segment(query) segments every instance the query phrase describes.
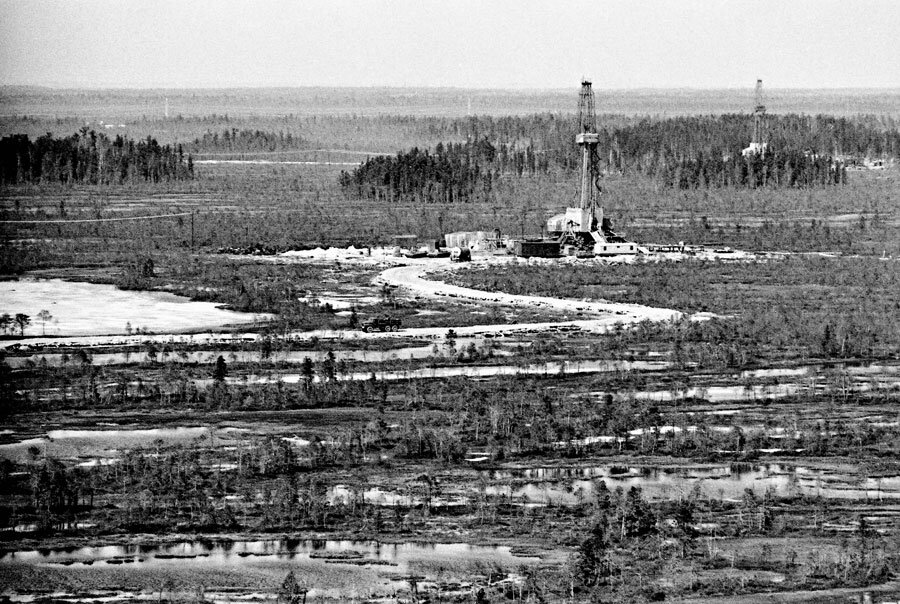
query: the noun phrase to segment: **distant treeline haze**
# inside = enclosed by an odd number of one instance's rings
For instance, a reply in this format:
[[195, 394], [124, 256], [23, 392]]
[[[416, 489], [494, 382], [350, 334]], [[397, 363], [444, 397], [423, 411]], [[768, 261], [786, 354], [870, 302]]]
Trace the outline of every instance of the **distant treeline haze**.
[[[615, 120], [600, 131], [599, 153], [608, 170], [624, 174], [637, 173], [650, 177], [663, 187], [684, 189], [718, 187], [804, 187], [845, 183], [845, 157], [900, 156], [900, 133], [894, 128], [885, 128], [879, 120], [792, 115], [768, 117], [765, 153], [742, 153], [751, 140], [751, 123], [747, 115], [722, 115], [664, 119]], [[439, 143], [432, 151], [415, 148], [392, 157], [373, 157], [353, 172], [342, 175], [340, 181], [346, 191], [368, 198], [408, 198], [430, 201], [467, 201], [489, 194], [496, 179], [506, 176], [529, 176], [554, 170], [573, 171], [581, 165], [580, 149], [574, 144], [575, 126], [573, 120], [558, 115], [545, 114], [503, 118], [477, 117], [451, 121], [446, 133], [466, 136], [466, 143]]]
[[7, 184], [30, 183], [115, 184], [140, 181], [155, 182], [192, 179], [194, 174], [192, 157], [184, 154], [182, 146], [161, 145], [152, 137], [137, 141], [121, 136], [111, 139], [104, 134], [83, 127], [79, 132], [67, 137], [55, 138], [50, 133], [31, 141], [27, 135], [13, 135], [0, 139], [0, 182]]
[[306, 142], [300, 135], [295, 135], [289, 131], [269, 132], [258, 130], [230, 128], [222, 131], [221, 135], [217, 132], [209, 130], [199, 137], [195, 138], [191, 146], [192, 150], [198, 152], [240, 152], [297, 150], [307, 148]]

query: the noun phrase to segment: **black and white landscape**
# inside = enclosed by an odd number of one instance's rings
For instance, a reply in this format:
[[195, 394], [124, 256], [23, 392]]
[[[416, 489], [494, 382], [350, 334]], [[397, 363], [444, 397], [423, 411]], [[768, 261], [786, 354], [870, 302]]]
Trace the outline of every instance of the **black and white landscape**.
[[0, 602], [732, 602], [897, 602], [900, 596], [900, 74], [896, 60], [900, 10], [890, 2], [576, 3], [274, 3], [0, 2]]

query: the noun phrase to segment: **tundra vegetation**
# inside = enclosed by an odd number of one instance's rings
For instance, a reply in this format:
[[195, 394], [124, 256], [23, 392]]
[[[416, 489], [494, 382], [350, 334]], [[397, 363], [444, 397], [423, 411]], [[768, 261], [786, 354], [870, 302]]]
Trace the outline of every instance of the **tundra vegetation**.
[[[336, 261], [296, 261], [275, 253], [319, 247], [385, 245], [393, 234], [418, 233], [424, 242], [452, 230], [499, 229], [510, 235], [537, 235], [548, 216], [571, 203], [578, 179], [572, 115], [534, 111], [466, 117], [363, 115], [331, 98], [319, 115], [298, 114], [273, 92], [259, 92], [268, 114], [228, 117], [229, 97], [203, 96], [205, 115], [152, 118], [129, 114], [129, 92], [108, 92], [126, 127], [102, 135], [78, 129], [97, 116], [91, 95], [59, 117], [4, 116], [0, 273], [9, 278], [48, 276], [115, 284], [124, 289], [163, 290], [245, 311], [275, 313], [251, 338], [228, 338], [214, 344], [153, 337], [115, 344], [32, 344], [24, 337], [28, 324], [53, 321], [51, 300], [32, 318], [19, 309], [2, 309], [3, 361], [0, 365], [0, 538], [6, 551], [122, 542], [138, 535], [149, 544], [187, 534], [202, 540], [279, 536], [413, 542], [464, 542], [509, 545], [541, 558], [536, 566], [453, 569], [408, 574], [401, 598], [410, 601], [721, 601], [744, 595], [808, 591], [825, 602], [867, 589], [890, 592], [900, 572], [898, 377], [900, 361], [900, 176], [897, 169], [856, 170], [863, 158], [898, 158], [897, 115], [775, 115], [769, 121], [771, 156], [743, 158], [751, 121], [744, 115], [660, 117], [649, 111], [602, 117], [603, 204], [618, 228], [640, 243], [691, 244], [752, 252], [716, 258], [644, 256], [633, 262], [518, 263], [460, 269], [431, 277], [489, 291], [644, 304], [682, 311], [681, 321], [613, 326], [603, 335], [574, 330], [465, 341], [452, 330], [465, 325], [582, 318], [541, 311], [416, 300], [371, 283], [384, 266]], [[440, 339], [323, 339], [310, 331], [341, 328], [383, 312], [403, 317], [404, 327], [441, 327]], [[0, 582], [16, 591], [60, 592], [106, 588], [111, 583], [83, 574], [76, 585], [63, 568], [38, 576], [0, 558]], [[203, 600], [203, 591], [232, 585], [215, 578], [145, 573], [130, 583], [171, 601]], [[254, 586], [285, 601], [311, 600], [330, 583], [300, 567]], [[542, 374], [404, 379], [403, 372], [426, 368], [521, 367], [557, 363]], [[341, 313], [328, 300], [336, 294], [359, 294], [353, 309]], [[576, 361], [609, 363], [605, 372], [566, 371]], [[200, 438], [179, 441], [170, 435], [182, 427], [206, 428]], [[56, 107], [53, 92], [14, 101]], [[389, 351], [415, 345], [429, 353], [406, 359]], [[155, 440], [131, 441], [142, 430], [159, 430]], [[389, 352], [363, 361], [349, 351]], [[275, 162], [250, 164], [202, 163], [231, 159]], [[101, 444], [104, 423], [117, 445]], [[103, 355], [123, 355], [118, 363], [99, 363]]]

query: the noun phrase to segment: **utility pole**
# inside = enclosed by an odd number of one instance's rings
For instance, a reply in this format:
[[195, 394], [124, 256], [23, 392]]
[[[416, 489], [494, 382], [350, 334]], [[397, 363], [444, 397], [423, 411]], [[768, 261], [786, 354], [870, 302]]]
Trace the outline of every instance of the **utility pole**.
[[194, 249], [194, 218], [196, 211], [197, 210], [192, 210], [190, 215], [191, 221], [191, 250], [193, 253]]

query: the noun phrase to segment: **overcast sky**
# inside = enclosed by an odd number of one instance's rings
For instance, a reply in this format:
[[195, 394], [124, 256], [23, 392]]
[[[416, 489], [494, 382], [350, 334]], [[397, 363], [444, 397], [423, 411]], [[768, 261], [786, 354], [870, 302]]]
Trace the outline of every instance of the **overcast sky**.
[[381, 86], [446, 86], [476, 88], [569, 88], [584, 75], [603, 88], [746, 88], [761, 77], [770, 88], [900, 87], [900, 0], [637, 0], [580, 2], [521, 0], [367, 0], [205, 1], [181, 0], [0, 0], [0, 83], [90, 87]]

